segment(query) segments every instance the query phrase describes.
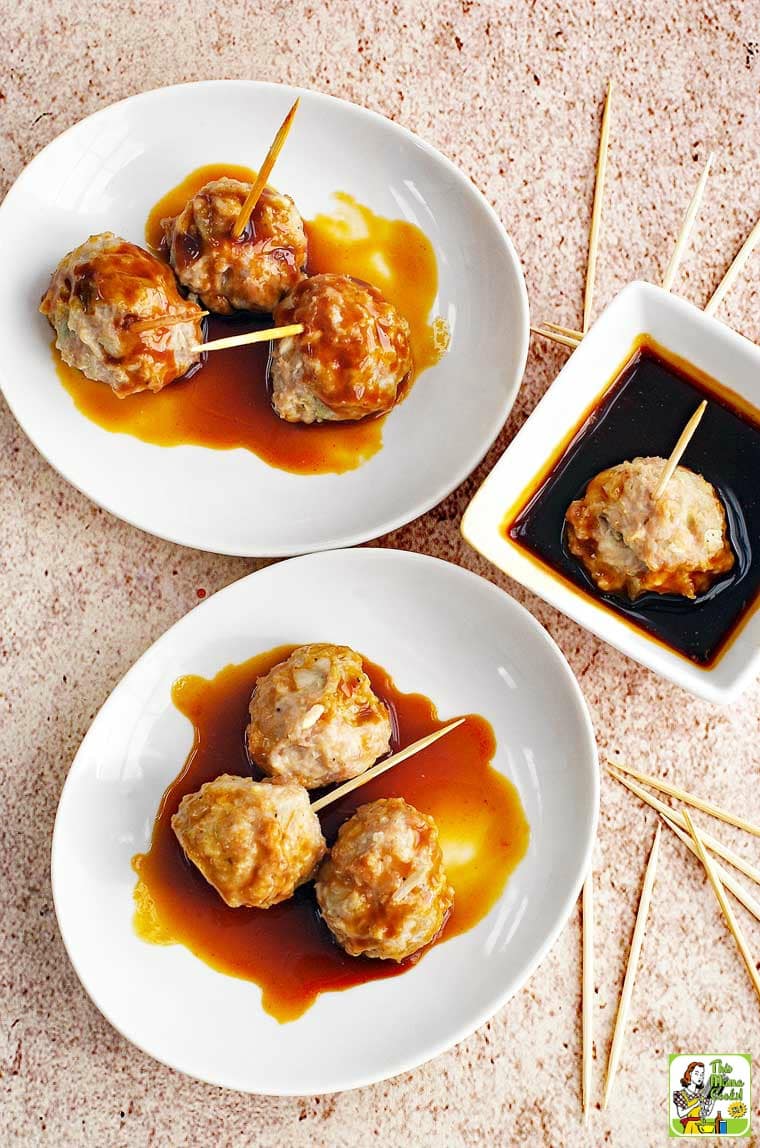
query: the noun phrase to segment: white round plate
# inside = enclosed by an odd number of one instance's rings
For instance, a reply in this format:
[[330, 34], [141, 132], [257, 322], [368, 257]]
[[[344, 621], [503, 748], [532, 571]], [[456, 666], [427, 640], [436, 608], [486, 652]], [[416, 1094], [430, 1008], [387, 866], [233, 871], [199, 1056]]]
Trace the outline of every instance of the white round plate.
[[[518, 258], [499, 219], [471, 182], [445, 157], [400, 126], [366, 109], [314, 92], [257, 82], [215, 81], [170, 87], [136, 96], [98, 112], [62, 134], [28, 165], [0, 207], [0, 241], [5, 273], [0, 279], [0, 304], [5, 334], [0, 383], [13, 413], [35, 446], [66, 479], [98, 504], [141, 529], [176, 542], [221, 554], [279, 556], [359, 543], [401, 526], [434, 506], [474, 469], [494, 440], [509, 413], [523, 373], [528, 343], [528, 298]], [[58, 260], [92, 233], [109, 230], [143, 244], [145, 217], [158, 198], [199, 165], [218, 161], [258, 165], [295, 94], [302, 103], [275, 172], [275, 184], [292, 194], [306, 219], [333, 208], [332, 192], [345, 190], [380, 214], [418, 224], [434, 245], [439, 266], [439, 292], [433, 311], [448, 320], [452, 335], [449, 353], [419, 378], [408, 398], [385, 420], [382, 450], [359, 469], [340, 475], [298, 476], [273, 468], [246, 450], [221, 451], [192, 446], [159, 447], [101, 429], [78, 411], [56, 376], [49, 349], [52, 332], [36, 307]]]
[[[449, 1048], [487, 1020], [524, 982], [544, 956], [570, 914], [589, 863], [598, 810], [598, 769], [593, 731], [581, 691], [557, 646], [526, 610], [486, 580], [440, 560], [399, 551], [370, 549], [328, 552], [269, 567], [230, 586], [194, 609], [151, 647], [116, 688], [96, 718], [73, 763], [61, 797], [52, 846], [52, 885], [59, 926], [73, 965], [95, 1004], [121, 1033], [156, 1059], [204, 1081], [245, 1091], [272, 1094], [315, 1094], [362, 1086], [412, 1068]], [[529, 849], [489, 915], [470, 931], [435, 947], [402, 976], [323, 995], [299, 1020], [281, 1025], [262, 1010], [257, 985], [216, 972], [181, 946], [159, 947], [141, 941], [132, 929], [133, 855], [147, 848], [160, 796], [179, 770], [192, 743], [191, 725], [170, 702], [171, 684], [184, 673], [212, 676], [227, 663], [241, 661], [280, 644], [328, 640], [351, 645], [389, 670], [403, 691], [423, 691], [437, 703], [441, 716], [478, 711], [493, 724], [497, 740], [495, 766], [517, 786], [531, 829]]]

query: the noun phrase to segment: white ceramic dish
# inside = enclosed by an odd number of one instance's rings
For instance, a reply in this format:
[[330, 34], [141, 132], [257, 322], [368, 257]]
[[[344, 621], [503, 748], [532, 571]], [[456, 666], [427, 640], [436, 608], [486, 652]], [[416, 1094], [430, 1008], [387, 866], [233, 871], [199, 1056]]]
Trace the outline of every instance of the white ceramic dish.
[[[571, 911], [589, 862], [598, 814], [598, 770], [594, 737], [585, 703], [568, 665], [548, 635], [522, 607], [485, 580], [439, 560], [403, 552], [369, 549], [323, 553], [267, 568], [216, 594], [168, 631], [132, 668], [99, 712], [74, 761], [61, 797], [52, 846], [52, 884], [60, 930], [76, 971], [95, 1004], [126, 1037], [155, 1058], [195, 1077], [240, 1090], [274, 1094], [320, 1093], [363, 1085], [414, 1067], [454, 1044], [484, 1022], [522, 985], [550, 947]], [[192, 742], [191, 726], [170, 701], [171, 683], [184, 672], [212, 675], [229, 662], [242, 660], [282, 643], [317, 640], [351, 644], [390, 670], [402, 690], [421, 690], [437, 701], [441, 715], [479, 711], [492, 722], [499, 745], [494, 765], [516, 784], [532, 830], [529, 849], [491, 913], [472, 930], [434, 948], [405, 975], [322, 996], [301, 1019], [282, 1026], [262, 1011], [258, 986], [217, 973], [181, 946], [159, 947], [142, 942], [132, 929], [134, 875], [130, 857], [146, 848], [160, 796], [181, 765]]]
[[625, 288], [597, 320], [474, 497], [463, 518], [462, 531], [468, 541], [499, 568], [601, 638], [654, 671], [707, 700], [724, 704], [734, 698], [752, 681], [760, 668], [760, 612], [754, 611], [714, 664], [704, 668], [673, 652], [625, 622], [598, 599], [563, 582], [504, 535], [502, 527], [507, 514], [592, 403], [597, 400], [623, 364], [636, 337], [646, 332], [665, 348], [688, 361], [755, 406], [760, 408], [760, 348], [687, 302], [652, 285], [636, 281]]
[[[35, 446], [64, 477], [99, 505], [146, 531], [189, 546], [236, 555], [279, 556], [357, 543], [399, 527], [435, 505], [468, 475], [485, 454], [507, 417], [521, 380], [528, 346], [528, 302], [519, 260], [499, 219], [468, 178], [441, 154], [403, 128], [366, 109], [317, 93], [264, 83], [220, 81], [165, 88], [131, 98], [96, 113], [64, 133], [37, 156], [17, 180], [0, 209], [0, 243], [7, 272], [0, 282], [0, 299], [6, 335], [0, 381], [11, 410]], [[301, 106], [275, 172], [274, 184], [292, 194], [306, 219], [333, 208], [332, 192], [346, 190], [380, 214], [417, 223], [433, 243], [439, 266], [439, 291], [434, 310], [449, 322], [452, 346], [437, 366], [422, 374], [409, 397], [385, 421], [383, 449], [359, 469], [342, 475], [299, 476], [274, 469], [246, 450], [220, 451], [191, 446], [159, 447], [102, 429], [78, 412], [57, 378], [50, 355], [51, 331], [36, 307], [58, 260], [92, 233], [109, 230], [143, 244], [146, 214], [160, 196], [202, 163], [223, 162], [258, 165], [295, 94], [301, 95]]]

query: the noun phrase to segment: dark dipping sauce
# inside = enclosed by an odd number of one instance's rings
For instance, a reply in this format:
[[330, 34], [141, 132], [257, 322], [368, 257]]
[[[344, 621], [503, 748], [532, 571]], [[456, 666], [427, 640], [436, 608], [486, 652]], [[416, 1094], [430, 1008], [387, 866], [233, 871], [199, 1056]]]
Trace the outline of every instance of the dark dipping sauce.
[[[250, 696], [258, 677], [289, 656], [296, 646], [283, 646], [220, 671], [213, 679], [186, 676], [174, 683], [172, 700], [194, 725], [194, 744], [180, 772], [164, 794], [155, 821], [150, 849], [132, 860], [137, 873], [135, 927], [141, 938], [157, 944], [181, 943], [216, 970], [260, 984], [264, 1010], [283, 1023], [301, 1016], [321, 993], [402, 974], [427, 950], [400, 963], [347, 955], [337, 944], [318, 914], [312, 883], [302, 886], [291, 899], [266, 910], [228, 907], [192, 864], [187, 861], [169, 823], [183, 796], [223, 773], [261, 777], [261, 772], [249, 762], [244, 739]], [[319, 818], [329, 846], [341, 825], [361, 805], [381, 797], [400, 796], [437, 820], [447, 875], [456, 892], [453, 909], [435, 944], [468, 930], [489, 912], [528, 847], [529, 829], [516, 788], [489, 765], [495, 750], [494, 730], [482, 716], [468, 715], [463, 725], [423, 751], [325, 809]], [[444, 725], [430, 699], [421, 694], [401, 694], [385, 670], [364, 659], [364, 668], [377, 695], [389, 706], [393, 727], [392, 753]]]
[[[385, 415], [358, 421], [306, 425], [284, 422], [272, 410], [268, 386], [268, 342], [208, 353], [192, 371], [155, 394], [142, 392], [120, 400], [106, 384], [88, 379], [81, 372], [64, 364], [54, 347], [53, 353], [59, 378], [80, 412], [103, 428], [161, 446], [198, 445], [216, 449], [246, 448], [273, 467], [298, 474], [342, 473], [359, 467], [381, 449]], [[430, 318], [438, 283], [437, 260], [431, 243], [420, 229], [407, 221], [382, 218], [347, 194], [335, 193], [336, 211], [305, 222], [308, 244], [308, 273], [337, 272], [373, 283], [410, 323], [414, 373], [405, 385], [404, 395], [420, 372], [437, 362], [447, 345], [448, 335], [444, 320]], [[249, 168], [227, 164], [209, 164], [195, 170], [153, 206], [146, 224], [146, 242], [153, 252], [166, 260], [160, 220], [180, 214], [189, 199], [207, 182], [225, 177], [251, 182], [256, 174]], [[212, 315], [206, 320], [206, 341], [273, 326], [271, 316], [243, 313], [227, 319]]]
[[[714, 665], [757, 603], [760, 581], [760, 412], [723, 386], [643, 335], [637, 340], [626, 365], [583, 418], [505, 520], [503, 528], [508, 537], [570, 584], [593, 598], [602, 600], [610, 609], [675, 652], [704, 667]], [[698, 473], [714, 486], [726, 511], [730, 543], [736, 558], [735, 566], [694, 600], [671, 594], [645, 593], [635, 600], [598, 590], [585, 569], [567, 549], [565, 515], [571, 501], [582, 497], [589, 481], [598, 473], [625, 460], [643, 456], [668, 457], [687, 420], [704, 397], [710, 400], [705, 414], [684, 455], [682, 465]]]

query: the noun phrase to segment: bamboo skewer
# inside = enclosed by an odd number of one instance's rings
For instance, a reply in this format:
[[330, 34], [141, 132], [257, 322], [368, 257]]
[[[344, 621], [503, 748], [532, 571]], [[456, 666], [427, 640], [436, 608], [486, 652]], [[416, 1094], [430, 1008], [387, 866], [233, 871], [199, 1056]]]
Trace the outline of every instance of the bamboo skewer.
[[[733, 895], [756, 919], [760, 922], [760, 903], [755, 900], [733, 876], [730, 872], [722, 867], [719, 863], [714, 861], [713, 867], [724, 885]], [[663, 820], [694, 856], [699, 857], [691, 837], [672, 820], [663, 814], [659, 814]]]
[[592, 1013], [594, 996], [593, 944], [594, 928], [593, 889], [593, 860], [583, 887], [582, 902], [582, 1040], [582, 1105], [585, 1122], [587, 1121], [591, 1102], [593, 1047]]
[[389, 769], [425, 749], [439, 739], [464, 723], [465, 718], [460, 718], [409, 745], [397, 753], [377, 764], [356, 777], [350, 779], [340, 786], [310, 804], [313, 812], [318, 812], [330, 804], [380, 775]]
[[196, 345], [191, 349], [195, 352], [201, 352], [226, 349], [285, 338], [302, 333], [304, 329], [303, 324], [292, 324], [284, 326], [248, 332], [240, 335], [226, 337]]
[[714, 159], [714, 153], [710, 152], [708, 158], [684, 217], [674, 250], [662, 281], [662, 286], [665, 290], [670, 291], [683, 255], [686, 248], [700, 207], [709, 173]]
[[245, 201], [242, 206], [232, 229], [233, 240], [239, 238], [247, 225], [250, 218], [288, 135], [300, 101], [299, 97], [288, 112], [277, 133]]
[[755, 247], [760, 241], [760, 219], [758, 219], [740, 249], [704, 308], [704, 314], [712, 315], [721, 303], [748, 261]]
[[578, 340], [566, 336], [556, 331], [542, 329], [541, 327], [531, 326], [530, 329], [534, 334], [558, 343], [569, 348], [574, 349], [578, 346]]
[[[619, 773], [608, 762], [608, 770], [616, 779], [649, 806], [673, 821], [683, 829], [687, 829], [685, 821], [680, 811], [669, 806], [650, 794], [640, 786], [625, 776]], [[760, 884], [760, 870], [710, 834], [702, 833], [703, 839], [711, 850], [729, 864], [744, 874], [756, 883]]]
[[714, 804], [688, 792], [668, 782], [640, 772], [619, 762], [613, 762], [615, 768], [624, 773], [651, 787], [668, 794], [687, 804], [691, 805], [705, 813], [745, 831], [755, 836], [760, 836], [760, 827]]
[[686, 824], [706, 873], [711, 884], [727, 924], [746, 966], [749, 976], [759, 1000], [760, 1000], [760, 977], [743, 934], [725, 894], [722, 883], [711, 862], [700, 834], [697, 830], [687, 809], [683, 809], [683, 814]]
[[610, 115], [613, 87], [613, 82], [610, 78], [602, 118], [596, 173], [595, 187], [591, 221], [584, 300], [582, 331], [585, 333], [588, 328], [591, 317], [603, 198], [608, 153], [610, 124]]
[[138, 321], [132, 324], [129, 330], [135, 333], [142, 333], [149, 332], [157, 328], [174, 326], [184, 323], [194, 322], [208, 315], [207, 310], [202, 312], [193, 314], [181, 314], [167, 315]]
[[645, 874], [624, 981], [617, 1013], [610, 1052], [603, 1101], [603, 1109], [607, 1106], [624, 1039], [626, 1021], [632, 995], [637, 968], [645, 931], [648, 912], [655, 880], [661, 829], [661, 823], [658, 822]]
[[654, 501], [659, 500], [679, 463], [704, 414], [707, 407], [707, 400], [703, 400], [687, 423], [663, 469], [660, 480], [654, 495]]

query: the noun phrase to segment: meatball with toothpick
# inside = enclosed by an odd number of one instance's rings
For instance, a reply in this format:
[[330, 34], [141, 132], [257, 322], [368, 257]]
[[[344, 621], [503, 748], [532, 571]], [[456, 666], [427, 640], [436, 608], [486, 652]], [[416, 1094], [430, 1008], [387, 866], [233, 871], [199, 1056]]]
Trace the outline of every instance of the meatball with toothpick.
[[274, 325], [303, 324], [304, 332], [282, 339], [273, 345], [270, 372], [272, 406], [284, 421], [306, 423], [354, 420], [385, 413], [393, 407], [413, 368], [409, 324], [377, 288], [345, 275], [321, 273], [301, 282], [274, 310]]
[[641, 457], [609, 468], [592, 478], [582, 498], [573, 502], [566, 512], [568, 549], [581, 562], [598, 588], [604, 592], [623, 593], [633, 600], [644, 593], [677, 594], [692, 599], [707, 590], [717, 577], [733, 568], [735, 559], [728, 537], [725, 509], [714, 487], [698, 473], [678, 465], [659, 498], [654, 498], [667, 460], [657, 457]]
[[229, 775], [222, 775], [183, 798], [171, 821], [174, 832], [186, 856], [231, 908], [245, 906], [265, 909], [291, 897], [297, 888], [311, 878], [326, 849], [318, 817], [311, 809], [307, 792], [300, 785], [276, 783]]
[[56, 332], [56, 345], [64, 362], [94, 380], [108, 384], [119, 398], [143, 391], [157, 392], [186, 373], [199, 362], [198, 345], [203, 342], [200, 307], [180, 295], [173, 273], [165, 264], [143, 249], [108, 232], [93, 236], [61, 260], [39, 307]]
[[233, 229], [251, 188], [249, 184], [229, 177], [208, 182], [192, 197], [177, 217], [161, 220], [170, 262], [181, 284], [211, 312], [228, 316], [237, 311], [271, 313], [281, 299], [305, 277], [307, 242], [302, 219], [292, 199], [269, 186], [264, 188], [241, 235], [235, 238]]

